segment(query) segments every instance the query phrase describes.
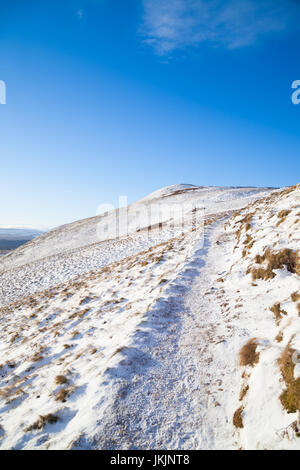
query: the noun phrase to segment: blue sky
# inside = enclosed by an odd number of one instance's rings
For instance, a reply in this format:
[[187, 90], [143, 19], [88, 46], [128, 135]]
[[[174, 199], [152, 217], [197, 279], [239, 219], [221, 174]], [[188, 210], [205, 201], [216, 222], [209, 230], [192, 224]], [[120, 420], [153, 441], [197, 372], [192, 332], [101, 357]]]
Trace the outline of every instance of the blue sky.
[[97, 206], [103, 203], [117, 204], [119, 195], [127, 195], [130, 203], [161, 187], [172, 184], [286, 186], [300, 181], [300, 105], [291, 104], [292, 82], [300, 78], [300, 2], [285, 0], [64, 0], [1, 1], [0, 32], [1, 63], [0, 79], [6, 82], [7, 103], [0, 106], [1, 203], [0, 212], [0, 225], [29, 225], [50, 227], [96, 214]]

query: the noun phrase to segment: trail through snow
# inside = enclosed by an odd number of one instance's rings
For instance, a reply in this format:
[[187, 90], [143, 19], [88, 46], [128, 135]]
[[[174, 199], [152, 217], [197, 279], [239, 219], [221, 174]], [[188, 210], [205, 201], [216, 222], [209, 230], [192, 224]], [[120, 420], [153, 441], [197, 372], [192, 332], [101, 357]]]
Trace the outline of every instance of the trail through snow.
[[[232, 385], [236, 375], [235, 354], [227, 354], [228, 340], [232, 335], [232, 329], [229, 321], [222, 317], [221, 300], [221, 287], [215, 287], [207, 291], [207, 286], [219, 284], [215, 282], [218, 259], [224, 270], [224, 246], [216, 244], [224, 223], [219, 221], [206, 229], [203, 246], [201, 241], [196, 242], [190, 258], [181, 272], [164, 293], [164, 298], [159, 299], [149, 312], [147, 318], [133, 340], [137, 350], [124, 353], [124, 359], [116, 369], [110, 371], [110, 381], [115, 380], [118, 385], [107, 409], [99, 421], [98, 431], [91, 442], [83, 436], [74, 444], [73, 448], [87, 448], [94, 447], [102, 449], [112, 448], [135, 449], [144, 448], [171, 449], [194, 449], [231, 448], [233, 431], [232, 418], [226, 407], [230, 400], [231, 390], [239, 388]], [[220, 251], [220, 256], [216, 256], [215, 250]]]

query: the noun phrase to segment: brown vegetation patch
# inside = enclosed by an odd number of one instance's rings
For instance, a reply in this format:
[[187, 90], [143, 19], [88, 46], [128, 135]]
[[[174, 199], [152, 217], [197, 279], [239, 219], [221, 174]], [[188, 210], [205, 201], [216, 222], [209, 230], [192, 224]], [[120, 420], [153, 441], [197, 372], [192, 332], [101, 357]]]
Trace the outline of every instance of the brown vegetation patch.
[[300, 275], [300, 265], [299, 252], [289, 249], [285, 249], [275, 253], [271, 252], [270, 250], [266, 250], [263, 255], [256, 255], [255, 262], [260, 265], [264, 263], [268, 265], [264, 268], [249, 268], [247, 273], [252, 273], [253, 280], [260, 279], [266, 280], [273, 279], [276, 275], [274, 270], [286, 268], [289, 272], [295, 274]]
[[235, 412], [233, 416], [233, 425], [237, 428], [242, 429], [244, 426], [243, 422], [243, 418], [242, 414], [244, 409], [244, 407], [240, 406]]
[[64, 384], [68, 383], [68, 379], [63, 375], [58, 375], [55, 379], [55, 383], [58, 385]]
[[300, 293], [296, 291], [297, 292], [292, 293], [291, 296], [291, 300], [294, 302], [298, 302], [296, 301], [300, 300]]
[[36, 352], [31, 358], [32, 361], [35, 362], [41, 361], [43, 358], [43, 356], [38, 352]]
[[241, 224], [239, 229], [237, 230], [236, 235], [238, 242], [240, 242], [240, 240], [243, 229], [245, 229], [245, 232], [249, 231], [250, 227], [251, 229], [251, 224], [254, 214], [252, 213], [250, 213], [245, 216], [245, 217], [238, 221], [236, 222]]
[[51, 414], [44, 415], [40, 415], [37, 421], [31, 425], [26, 428], [25, 431], [28, 432], [34, 430], [40, 430], [44, 428], [47, 423], [52, 424], [54, 424], [59, 421], [59, 419], [56, 415], [49, 413]]
[[69, 396], [72, 392], [74, 390], [66, 388], [61, 388], [55, 395], [55, 400], [58, 401], [65, 402]]
[[278, 227], [282, 222], [284, 222], [286, 218], [291, 212], [291, 210], [283, 210], [281, 211], [277, 214], [278, 219], [279, 218], [280, 219], [278, 223], [277, 224]]
[[12, 343], [19, 337], [19, 333], [15, 333], [12, 337], [11, 336], [10, 343]]
[[278, 343], [282, 342], [283, 338], [283, 333], [284, 332], [280, 331], [275, 338], [275, 339]]
[[278, 360], [278, 362], [282, 376], [286, 386], [286, 388], [279, 397], [284, 409], [286, 409], [288, 413], [294, 413], [300, 410], [300, 378], [296, 379], [294, 377], [294, 372], [295, 364], [293, 361], [293, 355], [295, 350], [290, 347], [289, 343], [284, 350], [281, 356]]
[[249, 390], [249, 385], [247, 385], [243, 387], [240, 393], [240, 395], [239, 400], [242, 401], [247, 394]]
[[270, 309], [274, 315], [275, 317], [276, 322], [278, 325], [284, 315], [287, 315], [287, 313], [285, 310], [281, 309], [281, 305], [278, 301], [278, 303], [275, 303]]
[[240, 365], [243, 366], [247, 366], [249, 365], [253, 367], [259, 360], [259, 354], [256, 350], [258, 345], [257, 342], [256, 338], [251, 338], [241, 349], [239, 355], [240, 361]]

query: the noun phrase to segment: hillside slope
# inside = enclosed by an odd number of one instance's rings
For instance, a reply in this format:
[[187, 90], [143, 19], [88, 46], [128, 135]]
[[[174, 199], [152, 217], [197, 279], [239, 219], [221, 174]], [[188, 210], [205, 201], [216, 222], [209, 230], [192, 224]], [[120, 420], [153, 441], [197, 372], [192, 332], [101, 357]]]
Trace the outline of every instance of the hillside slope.
[[[132, 235], [120, 239], [100, 241], [90, 246], [80, 234], [80, 247], [66, 250], [62, 253], [53, 253], [28, 264], [26, 250], [12, 259], [10, 267], [2, 263], [1, 288], [0, 448], [74, 449], [167, 448], [193, 449], [242, 448], [276, 449], [299, 448], [297, 420], [300, 403], [298, 364], [294, 364], [294, 351], [300, 349], [299, 318], [300, 289], [299, 282], [299, 255], [300, 186], [281, 191], [240, 188], [202, 188], [185, 185], [160, 190], [141, 201], [171, 201], [171, 205], [190, 200], [199, 207], [205, 202], [205, 225], [194, 230], [172, 227], [168, 219], [161, 230], [145, 231], [140, 214], [134, 217]], [[66, 233], [59, 229], [59, 239], [69, 239], [69, 227]], [[43, 247], [48, 237], [44, 234], [36, 246]], [[71, 224], [80, 230], [88, 221]], [[185, 217], [190, 218], [190, 206], [186, 207]]]
[[[182, 231], [189, 232], [194, 208], [200, 215], [200, 224], [199, 231], [202, 235], [202, 218], [243, 207], [252, 201], [269, 193], [268, 188], [213, 188], [185, 187], [185, 185], [175, 185], [156, 192], [144, 199], [125, 208], [100, 215], [96, 217], [75, 222], [50, 231], [15, 250], [10, 254], [0, 259], [0, 305], [4, 305], [24, 296], [67, 282], [75, 277], [134, 255], [180, 235]], [[118, 220], [125, 222], [118, 225]], [[151, 232], [147, 231], [151, 225]], [[182, 225], [186, 226], [183, 230]]]

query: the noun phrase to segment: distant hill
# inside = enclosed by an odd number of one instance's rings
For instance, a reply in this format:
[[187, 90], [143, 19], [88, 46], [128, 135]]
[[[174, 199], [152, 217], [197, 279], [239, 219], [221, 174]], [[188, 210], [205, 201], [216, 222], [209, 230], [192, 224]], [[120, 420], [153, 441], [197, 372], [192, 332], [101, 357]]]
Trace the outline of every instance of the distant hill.
[[0, 255], [6, 254], [1, 250], [6, 251], [13, 250], [20, 246], [24, 244], [43, 233], [43, 231], [34, 228], [20, 227], [0, 227]]

